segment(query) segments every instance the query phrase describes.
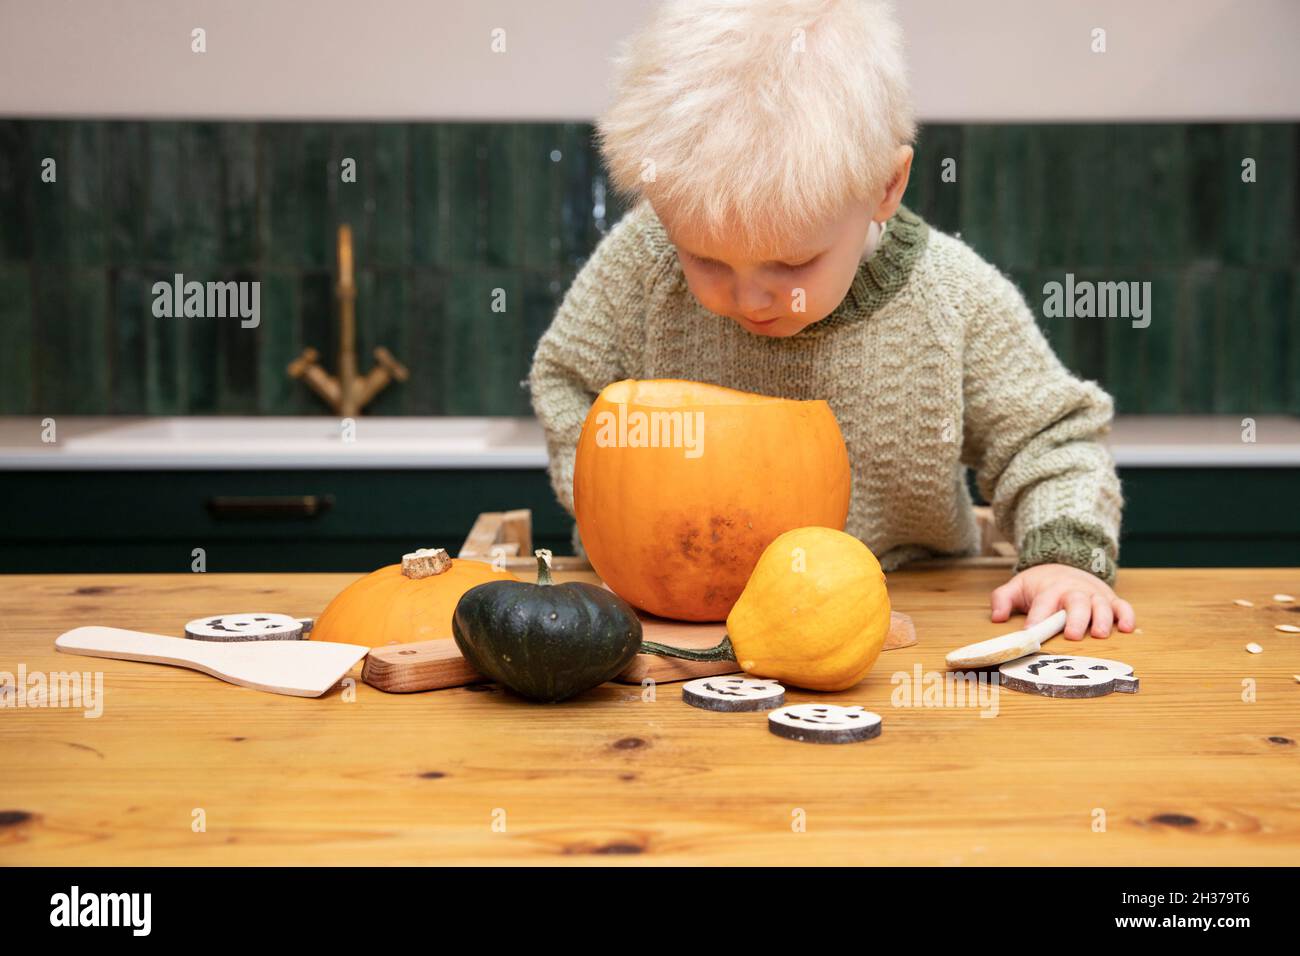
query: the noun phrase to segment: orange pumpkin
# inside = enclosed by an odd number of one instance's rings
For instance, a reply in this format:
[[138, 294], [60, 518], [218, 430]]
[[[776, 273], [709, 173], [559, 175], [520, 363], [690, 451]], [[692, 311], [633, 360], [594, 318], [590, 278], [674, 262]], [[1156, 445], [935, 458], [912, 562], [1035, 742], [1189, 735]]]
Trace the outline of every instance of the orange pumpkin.
[[633, 605], [660, 616], [691, 621], [723, 621], [739, 597], [762, 552], [778, 535], [799, 527], [821, 526], [842, 530], [847, 517], [851, 484], [849, 459], [837, 422], [826, 402], [778, 399], [695, 382], [672, 380], [624, 381], [609, 385], [592, 404], [578, 442], [574, 479], [574, 501], [580, 536], [592, 566], [610, 588]]
[[310, 634], [312, 639], [365, 645], [371, 647], [453, 637], [452, 616], [461, 596], [471, 588], [483, 583], [518, 579], [507, 570], [496, 571], [490, 564], [466, 559], [451, 559], [444, 549], [418, 551], [404, 556], [402, 563], [383, 567], [350, 584], [333, 599], [320, 616]]

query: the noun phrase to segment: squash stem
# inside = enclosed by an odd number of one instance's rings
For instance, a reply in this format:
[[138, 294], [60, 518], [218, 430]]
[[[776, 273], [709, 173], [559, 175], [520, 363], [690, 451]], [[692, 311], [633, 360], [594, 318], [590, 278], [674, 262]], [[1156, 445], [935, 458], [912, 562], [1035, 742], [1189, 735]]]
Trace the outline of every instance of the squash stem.
[[552, 585], [553, 583], [551, 572], [551, 566], [552, 552], [547, 549], [539, 549], [535, 551], [538, 566], [537, 585]]
[[696, 650], [672, 646], [650, 641], [643, 641], [639, 652], [660, 656], [701, 662], [736, 661], [735, 655], [729, 637], [725, 636], [719, 644], [711, 648]]

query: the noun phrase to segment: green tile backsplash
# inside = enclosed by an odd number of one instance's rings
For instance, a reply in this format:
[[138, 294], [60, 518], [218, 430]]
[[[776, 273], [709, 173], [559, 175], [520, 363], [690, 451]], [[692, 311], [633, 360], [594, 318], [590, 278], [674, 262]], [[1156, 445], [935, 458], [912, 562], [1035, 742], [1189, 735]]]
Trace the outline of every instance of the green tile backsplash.
[[[342, 221], [354, 228], [359, 348], [364, 369], [373, 345], [386, 344], [412, 371], [411, 381], [385, 390], [367, 411], [374, 414], [528, 414], [527, 397], [521, 386], [534, 344], [583, 259], [624, 210], [607, 187], [588, 124], [339, 124], [2, 120], [0, 141], [0, 414], [291, 414], [324, 412], [322, 404], [284, 368], [307, 344], [319, 348], [329, 369], [335, 368], [334, 229]], [[959, 235], [1019, 283], [1058, 353], [1077, 373], [1104, 383], [1124, 413], [1300, 412], [1300, 138], [1295, 124], [1203, 125], [931, 125], [922, 130], [907, 202], [936, 226]], [[152, 316], [152, 285], [179, 272], [198, 280], [261, 280], [261, 326], [247, 331], [232, 319], [160, 319]], [[1079, 280], [1152, 282], [1152, 324], [1135, 330], [1127, 320], [1044, 318], [1042, 287], [1070, 272]], [[340, 182], [341, 158], [356, 159], [357, 182]], [[57, 160], [58, 183], [40, 181], [43, 158]], [[957, 182], [941, 181], [943, 159], [956, 159]], [[1241, 182], [1244, 157], [1257, 163], [1257, 182]], [[507, 310], [491, 311], [492, 291], [505, 289]]]

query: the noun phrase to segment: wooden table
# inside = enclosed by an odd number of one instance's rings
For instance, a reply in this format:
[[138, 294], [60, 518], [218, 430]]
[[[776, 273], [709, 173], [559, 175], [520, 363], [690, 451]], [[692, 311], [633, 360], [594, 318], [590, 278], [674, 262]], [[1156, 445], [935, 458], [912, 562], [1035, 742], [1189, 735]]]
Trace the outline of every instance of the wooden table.
[[91, 720], [75, 709], [0, 709], [0, 864], [495, 864], [508, 863], [819, 864], [1296, 864], [1300, 859], [1300, 637], [1273, 630], [1274, 623], [1300, 622], [1300, 609], [1273, 604], [1274, 592], [1300, 593], [1299, 570], [1124, 570], [1120, 590], [1137, 606], [1141, 633], [1067, 647], [1134, 665], [1142, 691], [1087, 700], [1056, 700], [1002, 691], [995, 718], [976, 707], [893, 707], [891, 674], [940, 671], [948, 649], [1011, 629], [987, 621], [987, 592], [1006, 576], [1002, 569], [947, 569], [891, 574], [893, 604], [915, 617], [920, 645], [886, 653], [866, 681], [849, 692], [823, 696], [791, 691], [788, 699], [859, 702], [885, 716], [881, 738], [844, 747], [801, 744], [770, 735], [761, 714], [712, 714], [681, 704], [678, 685], [661, 685], [650, 702], [634, 687], [607, 685], [567, 705], [532, 705], [494, 688], [391, 696], [361, 684], [314, 700], [269, 695], [175, 668], [56, 655], [51, 642], [63, 630], [90, 622], [177, 634], [185, 620], [208, 613], [262, 609], [311, 616], [352, 577], [344, 574], [0, 577], [0, 671], [103, 670], [104, 714]]

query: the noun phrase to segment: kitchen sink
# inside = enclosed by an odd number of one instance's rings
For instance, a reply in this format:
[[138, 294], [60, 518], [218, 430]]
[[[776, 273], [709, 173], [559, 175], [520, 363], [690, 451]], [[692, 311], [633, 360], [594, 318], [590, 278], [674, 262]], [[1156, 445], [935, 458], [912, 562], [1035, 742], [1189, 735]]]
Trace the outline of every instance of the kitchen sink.
[[[107, 427], [70, 438], [68, 443], [80, 446], [111, 445], [121, 447], [153, 448], [162, 445], [182, 445], [243, 448], [252, 445], [331, 446], [348, 443], [340, 421], [301, 417], [275, 417], [271, 418], [158, 418]], [[442, 447], [482, 448], [490, 444], [498, 444], [513, 431], [513, 423], [471, 418], [437, 419], [387, 419], [356, 419], [350, 437], [353, 442], [390, 444], [411, 442]]]
[[546, 464], [545, 441], [540, 425], [532, 418], [482, 417], [360, 417], [345, 428], [338, 418], [305, 417], [274, 417], [58, 418], [55, 443], [41, 441], [42, 426], [39, 419], [0, 419], [0, 468], [182, 468], [283, 468], [304, 467], [347, 468], [457, 468], [464, 467], [541, 468]]

